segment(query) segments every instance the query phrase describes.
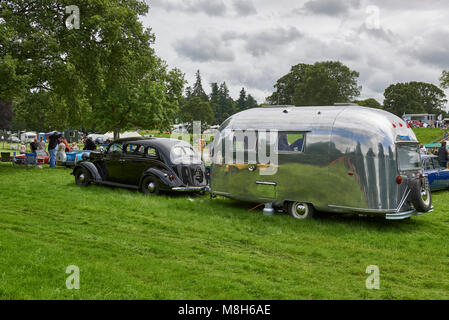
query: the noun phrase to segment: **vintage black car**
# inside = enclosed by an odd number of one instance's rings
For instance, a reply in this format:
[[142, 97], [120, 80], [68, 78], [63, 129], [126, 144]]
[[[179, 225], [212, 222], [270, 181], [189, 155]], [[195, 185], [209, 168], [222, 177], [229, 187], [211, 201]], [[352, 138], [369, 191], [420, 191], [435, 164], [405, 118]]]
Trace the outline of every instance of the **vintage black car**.
[[158, 194], [162, 191], [188, 191], [201, 192], [206, 189], [208, 180], [203, 162], [189, 143], [173, 139], [158, 138], [144, 139], [128, 138], [130, 139], [121, 139], [111, 143], [103, 152], [92, 152], [83, 161], [78, 163], [73, 171], [77, 185], [82, 186], [87, 186], [92, 182], [104, 185], [137, 189], [146, 194]]

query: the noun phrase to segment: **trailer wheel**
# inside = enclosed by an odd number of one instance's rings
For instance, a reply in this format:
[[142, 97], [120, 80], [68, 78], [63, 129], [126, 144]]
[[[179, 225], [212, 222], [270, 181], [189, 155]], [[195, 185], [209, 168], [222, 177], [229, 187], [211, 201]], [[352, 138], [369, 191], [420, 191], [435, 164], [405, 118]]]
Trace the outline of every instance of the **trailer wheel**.
[[91, 181], [90, 174], [86, 169], [81, 167], [75, 173], [75, 181], [78, 186], [85, 187], [91, 184]]
[[316, 212], [314, 207], [310, 204], [297, 202], [289, 202], [287, 207], [288, 212], [293, 218], [301, 220], [305, 219], [309, 219], [313, 218]]
[[418, 212], [428, 212], [431, 208], [432, 200], [430, 187], [427, 179], [425, 178], [423, 179], [416, 179], [411, 181], [410, 184], [411, 191], [410, 195], [413, 205]]

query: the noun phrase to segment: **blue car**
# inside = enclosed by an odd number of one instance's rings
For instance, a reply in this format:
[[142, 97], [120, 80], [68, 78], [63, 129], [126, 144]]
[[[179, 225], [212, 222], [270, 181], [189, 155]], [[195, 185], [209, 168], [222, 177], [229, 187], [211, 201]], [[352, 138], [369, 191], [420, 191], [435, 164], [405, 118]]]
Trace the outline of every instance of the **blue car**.
[[66, 153], [66, 162], [62, 165], [64, 165], [67, 167], [73, 167], [79, 162], [83, 160], [83, 156], [85, 153], [88, 157], [90, 155], [90, 151], [72, 151]]
[[428, 180], [430, 184], [431, 191], [435, 191], [440, 190], [449, 189], [449, 169], [441, 167], [438, 160], [438, 157], [434, 156], [422, 156], [423, 170], [424, 168], [424, 175], [427, 176]]

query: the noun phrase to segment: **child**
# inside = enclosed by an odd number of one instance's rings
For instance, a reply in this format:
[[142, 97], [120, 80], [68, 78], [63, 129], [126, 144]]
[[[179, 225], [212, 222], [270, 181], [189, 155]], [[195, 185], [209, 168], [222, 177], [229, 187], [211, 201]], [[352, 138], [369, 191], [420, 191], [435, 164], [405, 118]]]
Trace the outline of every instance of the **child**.
[[21, 155], [22, 154], [26, 154], [26, 149], [27, 149], [25, 144], [26, 143], [22, 142], [19, 149]]

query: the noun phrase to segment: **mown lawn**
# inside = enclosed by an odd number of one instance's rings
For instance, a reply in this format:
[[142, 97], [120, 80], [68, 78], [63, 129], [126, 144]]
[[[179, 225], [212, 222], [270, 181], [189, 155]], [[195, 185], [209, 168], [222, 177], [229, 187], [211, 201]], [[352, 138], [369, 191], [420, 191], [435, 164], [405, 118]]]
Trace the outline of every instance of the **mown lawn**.
[[[328, 217], [310, 221], [297, 221], [282, 214], [265, 218], [259, 210], [247, 212], [253, 206], [222, 199], [212, 200], [208, 197], [178, 196], [146, 197], [133, 191], [96, 186], [78, 188], [68, 169], [35, 169], [13, 168], [8, 164], [0, 164], [0, 299], [449, 299], [449, 196], [447, 191], [434, 195], [435, 212], [408, 221], [394, 222], [362, 217]], [[366, 290], [366, 269], [370, 264], [380, 267], [381, 290]], [[73, 264], [80, 268], [80, 290], [67, 290], [65, 268]]]
[[418, 141], [423, 144], [427, 144], [438, 141], [438, 142], [443, 139], [445, 131], [441, 129], [437, 128], [420, 128], [418, 129], [413, 129], [414, 132], [417, 137]]

